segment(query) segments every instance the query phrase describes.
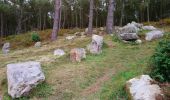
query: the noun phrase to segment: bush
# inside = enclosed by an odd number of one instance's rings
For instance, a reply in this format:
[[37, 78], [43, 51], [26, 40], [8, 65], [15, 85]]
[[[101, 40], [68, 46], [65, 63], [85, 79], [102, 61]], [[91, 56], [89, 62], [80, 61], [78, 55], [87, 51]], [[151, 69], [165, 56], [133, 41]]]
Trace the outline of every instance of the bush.
[[40, 41], [40, 37], [39, 34], [38, 34], [35, 32], [33, 32], [32, 35], [32, 40], [33, 42], [37, 42]]
[[151, 58], [151, 76], [155, 79], [161, 82], [170, 82], [170, 40], [163, 40], [161, 41], [160, 41], [156, 49], [156, 51], [152, 57]]

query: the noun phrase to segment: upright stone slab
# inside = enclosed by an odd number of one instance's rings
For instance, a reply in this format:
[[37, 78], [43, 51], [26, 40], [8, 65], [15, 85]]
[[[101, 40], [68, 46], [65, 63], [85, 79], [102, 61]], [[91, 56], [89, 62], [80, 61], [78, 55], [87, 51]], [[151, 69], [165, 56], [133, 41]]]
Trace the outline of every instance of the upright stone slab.
[[149, 78], [151, 77], [147, 75], [141, 75], [141, 76], [131, 79], [130, 80], [126, 82], [126, 88], [129, 95], [130, 100], [164, 100], [163, 98], [163, 94], [161, 93], [161, 89], [158, 85], [153, 83], [153, 79]]
[[13, 98], [18, 98], [22, 96], [29, 95], [30, 90], [31, 90], [35, 87], [40, 83], [44, 81], [45, 79], [44, 73], [42, 72], [40, 63], [38, 62], [31, 61], [27, 62], [11, 64], [8, 64], [7, 67], [7, 71], [8, 87], [8, 94]]
[[92, 37], [92, 41], [87, 47], [87, 49], [91, 52], [89, 53], [96, 54], [100, 54], [102, 52], [103, 38], [102, 36], [97, 35], [93, 35]]
[[4, 54], [8, 54], [10, 50], [10, 43], [5, 43], [2, 48], [3, 55]]
[[75, 48], [71, 50], [70, 53], [70, 60], [73, 62], [81, 62], [82, 59], [86, 58], [86, 52], [84, 48]]

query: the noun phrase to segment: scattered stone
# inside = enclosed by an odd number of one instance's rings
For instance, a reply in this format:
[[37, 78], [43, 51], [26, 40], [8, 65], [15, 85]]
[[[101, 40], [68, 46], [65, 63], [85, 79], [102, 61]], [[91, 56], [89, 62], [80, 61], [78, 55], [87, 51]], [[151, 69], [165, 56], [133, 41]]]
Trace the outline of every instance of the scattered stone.
[[70, 60], [73, 62], [81, 62], [82, 59], [86, 58], [86, 52], [84, 48], [75, 48], [71, 50], [70, 53]]
[[73, 34], [76, 36], [81, 36], [81, 32], [77, 32]]
[[163, 31], [155, 30], [150, 32], [149, 31], [146, 35], [146, 38], [144, 38], [148, 41], [155, 40], [153, 39], [158, 39], [162, 37], [163, 37], [164, 33], [163, 35], [164, 32]]
[[41, 47], [41, 42], [36, 42], [34, 46], [34, 47], [39, 48]]
[[4, 54], [8, 54], [10, 50], [10, 43], [5, 43], [2, 48], [3, 55]]
[[88, 33], [88, 28], [86, 28], [85, 31], [85, 33]]
[[123, 40], [128, 41], [135, 40], [139, 39], [138, 35], [135, 33], [122, 33], [124, 34], [120, 34], [120, 38]]
[[139, 39], [135, 41], [137, 44], [142, 44], [142, 40]]
[[154, 30], [158, 30], [153, 26], [143, 26], [142, 29], [145, 30], [153, 31]]
[[39, 62], [30, 61], [28, 62], [12, 64], [8, 64], [7, 67], [7, 71], [8, 87], [8, 93], [13, 99], [16, 98], [20, 98], [18, 97], [29, 95], [30, 90], [31, 90], [39, 84], [45, 80], [45, 78], [44, 74], [41, 69], [41, 66]]
[[104, 31], [104, 27], [100, 27], [100, 31]]
[[97, 30], [93, 30], [93, 34], [97, 34]]
[[75, 36], [68, 36], [67, 35], [66, 40], [74, 40], [75, 38]]
[[61, 57], [61, 56], [65, 55], [65, 54], [64, 50], [60, 49], [56, 49], [54, 52], [54, 55], [57, 56]]
[[81, 36], [85, 36], [85, 32], [81, 32]]
[[93, 35], [92, 37], [92, 41], [87, 47], [87, 49], [91, 52], [89, 53], [96, 54], [100, 54], [102, 52], [103, 38], [102, 36], [97, 35]]
[[158, 99], [160, 100], [164, 100], [163, 98], [163, 94], [161, 92], [161, 88], [156, 84], [154, 84], [153, 79], [149, 78], [151, 77], [147, 75], [140, 75], [142, 76], [131, 79], [130, 80], [126, 82], [126, 88], [129, 95], [129, 98], [132, 100], [159, 100], [157, 99], [158, 97], [162, 99]]

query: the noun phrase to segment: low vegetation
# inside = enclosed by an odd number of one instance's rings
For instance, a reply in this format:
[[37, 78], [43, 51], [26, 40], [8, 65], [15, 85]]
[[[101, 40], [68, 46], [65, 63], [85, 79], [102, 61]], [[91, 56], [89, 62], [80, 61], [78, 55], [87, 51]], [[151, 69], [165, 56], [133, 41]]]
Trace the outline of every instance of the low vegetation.
[[163, 82], [170, 81], [170, 66], [169, 68], [170, 64], [170, 41], [168, 40], [164, 40], [160, 41], [156, 49], [154, 54], [153, 55], [151, 59], [151, 69], [152, 67], [151, 75], [152, 77], [161, 82]]

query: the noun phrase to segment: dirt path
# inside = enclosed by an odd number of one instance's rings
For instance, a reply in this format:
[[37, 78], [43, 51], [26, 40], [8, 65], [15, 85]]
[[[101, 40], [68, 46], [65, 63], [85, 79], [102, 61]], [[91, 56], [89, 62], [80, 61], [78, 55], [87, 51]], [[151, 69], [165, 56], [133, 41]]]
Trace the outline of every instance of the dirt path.
[[96, 80], [96, 82], [88, 87], [82, 91], [81, 95], [84, 96], [91, 95], [89, 94], [96, 93], [98, 90], [99, 92], [99, 90], [105, 81], [106, 81], [110, 80], [111, 76], [115, 74], [115, 70], [114, 69], [108, 70], [110, 71], [107, 70], [103, 76]]

